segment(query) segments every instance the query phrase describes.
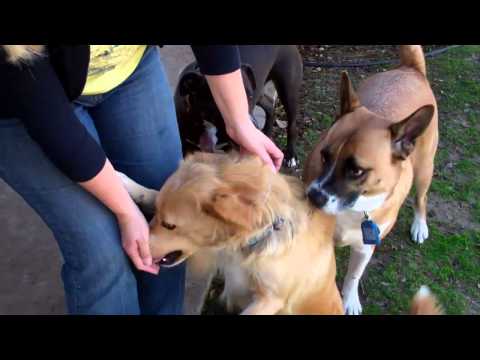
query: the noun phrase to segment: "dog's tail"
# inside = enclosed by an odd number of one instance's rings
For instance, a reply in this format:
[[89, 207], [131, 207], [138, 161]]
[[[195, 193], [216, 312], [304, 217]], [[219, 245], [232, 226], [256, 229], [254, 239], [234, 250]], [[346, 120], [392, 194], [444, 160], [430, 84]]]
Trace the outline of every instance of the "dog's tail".
[[430, 289], [426, 286], [422, 286], [413, 299], [412, 304], [410, 310], [410, 315], [441, 315], [444, 313], [443, 308], [439, 305], [435, 296], [431, 293]]
[[425, 56], [421, 45], [400, 45], [400, 61], [402, 66], [412, 67], [413, 68], [420, 72], [425, 76], [427, 75], [426, 66]]

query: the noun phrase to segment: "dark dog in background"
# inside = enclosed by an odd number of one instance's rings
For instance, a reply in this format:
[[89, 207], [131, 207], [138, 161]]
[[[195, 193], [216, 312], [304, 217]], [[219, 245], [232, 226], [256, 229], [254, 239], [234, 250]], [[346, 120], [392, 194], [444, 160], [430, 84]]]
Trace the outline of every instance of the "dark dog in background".
[[[274, 122], [274, 101], [265, 94], [265, 86], [269, 81], [273, 82], [281, 103], [285, 109], [287, 120], [287, 147], [285, 156], [286, 166], [295, 167], [298, 163], [295, 148], [297, 136], [296, 119], [300, 89], [303, 77], [303, 62], [296, 45], [246, 45], [239, 46], [241, 59], [241, 70], [249, 105], [249, 112], [255, 125], [260, 128], [254, 116], [254, 109], [257, 105], [265, 111], [265, 124], [262, 130], [267, 136], [271, 138]], [[208, 152], [214, 152], [220, 149], [228, 150], [234, 146], [233, 141], [228, 137], [223, 119], [215, 103], [205, 78], [201, 73], [196, 62], [190, 64], [182, 71], [175, 94], [175, 102], [183, 149], [185, 154], [200, 150]]]

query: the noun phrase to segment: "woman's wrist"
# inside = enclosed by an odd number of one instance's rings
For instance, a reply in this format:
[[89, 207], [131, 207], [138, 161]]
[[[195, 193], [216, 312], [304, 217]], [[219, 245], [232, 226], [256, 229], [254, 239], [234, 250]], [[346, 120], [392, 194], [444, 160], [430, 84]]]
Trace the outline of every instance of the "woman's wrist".
[[251, 120], [250, 116], [251, 115], [247, 113], [240, 116], [226, 120], [225, 119], [225, 123], [227, 134], [231, 137], [235, 137], [235, 135], [240, 129], [244, 129], [255, 128], [256, 130], [255, 126]]
[[127, 192], [126, 194], [126, 198], [122, 201], [120, 206], [110, 210], [113, 212], [117, 219], [123, 219], [131, 217], [137, 215], [139, 211], [137, 206], [131, 198]]
[[83, 188], [89, 192], [110, 209], [117, 218], [125, 218], [133, 215], [139, 210], [123, 185], [120, 178], [109, 161], [107, 160], [101, 171], [93, 178], [85, 182], [79, 183]]

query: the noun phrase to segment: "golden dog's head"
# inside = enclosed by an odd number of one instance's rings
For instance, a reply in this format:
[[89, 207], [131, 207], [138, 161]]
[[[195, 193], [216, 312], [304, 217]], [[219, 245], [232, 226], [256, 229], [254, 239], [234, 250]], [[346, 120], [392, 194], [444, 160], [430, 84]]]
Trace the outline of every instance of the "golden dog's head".
[[434, 105], [428, 105], [421, 107], [405, 119], [397, 123], [381, 117], [362, 106], [346, 73], [343, 73], [340, 92], [341, 102], [341, 112], [333, 126], [322, 137], [309, 158], [305, 178], [307, 185], [307, 195], [315, 206], [330, 214], [335, 215], [345, 210], [364, 211], [373, 211], [381, 206], [398, 182], [404, 161], [408, 158], [414, 149], [416, 139], [423, 134], [429, 125], [434, 115]]
[[214, 154], [196, 153], [186, 158], [175, 173], [170, 177], [160, 191], [157, 198], [155, 215], [150, 225], [150, 246], [154, 262], [165, 267], [175, 266], [200, 250], [239, 246], [245, 237], [268, 222], [268, 212], [264, 206], [271, 187], [271, 180], [274, 175], [257, 157], [241, 157], [237, 154]]

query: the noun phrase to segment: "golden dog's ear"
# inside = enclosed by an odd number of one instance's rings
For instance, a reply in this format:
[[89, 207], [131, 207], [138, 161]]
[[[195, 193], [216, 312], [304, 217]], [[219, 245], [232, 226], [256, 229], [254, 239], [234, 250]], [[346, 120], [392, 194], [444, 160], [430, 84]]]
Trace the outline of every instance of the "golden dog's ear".
[[217, 216], [228, 222], [239, 226], [246, 229], [253, 229], [261, 223], [266, 200], [270, 189], [269, 180], [272, 175], [270, 170], [257, 159], [253, 159], [228, 166], [224, 169], [221, 184], [214, 191], [211, 200], [210, 207]]
[[252, 198], [241, 191], [225, 188], [223, 189], [219, 189], [214, 195], [212, 201], [212, 208], [215, 213], [224, 220], [247, 229], [252, 229], [261, 219], [261, 212], [258, 206]]
[[342, 74], [340, 88], [340, 106], [341, 108], [340, 113], [340, 117], [348, 113], [353, 112], [357, 108], [361, 106], [360, 101], [354, 89], [350, 79], [347, 72], [345, 70]]
[[426, 105], [416, 111], [406, 119], [398, 123], [393, 124], [390, 128], [392, 140], [392, 148], [393, 156], [405, 160], [410, 155], [414, 148], [416, 139], [427, 129], [433, 117], [435, 109], [433, 105]]

